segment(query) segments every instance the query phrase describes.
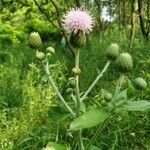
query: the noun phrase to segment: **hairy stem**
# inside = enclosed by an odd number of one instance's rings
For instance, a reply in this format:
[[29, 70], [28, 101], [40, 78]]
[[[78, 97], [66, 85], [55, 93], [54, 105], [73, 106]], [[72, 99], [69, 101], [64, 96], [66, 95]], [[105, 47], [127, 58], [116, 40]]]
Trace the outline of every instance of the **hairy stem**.
[[[77, 75], [75, 76], [76, 86], [75, 88], [76, 94], [77, 101], [76, 99], [77, 103], [77, 106], [76, 117], [79, 117], [80, 116], [81, 106], [80, 96], [79, 83], [79, 75]], [[78, 131], [79, 145], [79, 150], [84, 150], [83, 142], [82, 137], [82, 130], [80, 130]], [[77, 48], [75, 55], [75, 67], [79, 68], [79, 51]]]
[[71, 95], [73, 102], [74, 100], [75, 106], [77, 103], [75, 96], [72, 94]]
[[98, 75], [94, 81], [85, 93], [81, 98], [80, 100], [83, 101], [91, 91], [94, 87], [96, 84], [107, 70], [111, 62], [112, 61], [107, 61], [106, 65], [105, 66], [99, 75]]
[[58, 96], [68, 110], [75, 118], [75, 114], [71, 108], [68, 104], [64, 99], [60, 92], [59, 91], [56, 85], [55, 84], [55, 83], [51, 77], [50, 75], [48, 61], [45, 66], [44, 64], [44, 67], [45, 71], [48, 76], [48, 80], [51, 84]]
[[114, 97], [115, 99], [116, 97], [119, 93], [123, 83], [124, 79], [124, 74], [121, 74], [118, 80], [118, 81], [115, 92]]
[[[77, 112], [76, 116], [79, 117], [80, 113], [80, 97], [79, 84], [79, 75], [76, 75], [75, 77], [76, 85], [75, 89], [76, 91], [77, 105]], [[79, 51], [78, 49], [75, 55], [75, 67], [79, 68]]]

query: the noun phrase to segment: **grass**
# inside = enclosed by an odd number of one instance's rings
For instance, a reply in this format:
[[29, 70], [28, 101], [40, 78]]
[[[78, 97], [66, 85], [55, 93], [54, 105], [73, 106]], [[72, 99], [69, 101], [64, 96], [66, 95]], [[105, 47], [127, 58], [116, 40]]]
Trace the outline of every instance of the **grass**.
[[[68, 123], [61, 122], [59, 123], [55, 121], [53, 119], [49, 114], [49, 107], [53, 105], [61, 105], [51, 87], [41, 80], [44, 74], [39, 62], [35, 60], [35, 51], [29, 48], [26, 43], [25, 43], [4, 47], [0, 49], [0, 123], [0, 149], [5, 150], [39, 150], [43, 147], [50, 141], [55, 141], [57, 138], [57, 129], [59, 124], [59, 143], [65, 143], [70, 144], [73, 139], [68, 135], [67, 130]], [[104, 38], [98, 36], [93, 33], [89, 46], [82, 49], [80, 55], [81, 59], [80, 64], [82, 72], [80, 79], [80, 83], [81, 91], [85, 91], [95, 78], [100, 70], [103, 68], [106, 62], [105, 53], [108, 46], [113, 42], [118, 43], [122, 51], [130, 51], [133, 57], [134, 65], [134, 69], [128, 74], [126, 74], [126, 78], [130, 78], [132, 80], [136, 77], [144, 77], [149, 84], [150, 72], [149, 50], [150, 44], [146, 43], [140, 38], [136, 39], [135, 46], [133, 50], [128, 49], [129, 42], [127, 37], [113, 31], [111, 34], [106, 34]], [[95, 144], [103, 149], [120, 150], [148, 150], [150, 147], [150, 137], [149, 128], [150, 124], [149, 117], [149, 113], [124, 113], [124, 115], [119, 115], [116, 117], [112, 117], [109, 123], [98, 139]], [[74, 65], [73, 57], [66, 51], [64, 51], [59, 43], [53, 43], [49, 42], [44, 45], [49, 46], [54, 46], [56, 50], [56, 54], [50, 62], [58, 64], [52, 70], [52, 75], [64, 94], [67, 87], [68, 77], [72, 77], [71, 69]], [[115, 63], [112, 63], [110, 68], [96, 87], [90, 94], [90, 99], [86, 102], [94, 105], [91, 101], [92, 98], [99, 94], [101, 89], [107, 89], [111, 92], [115, 92], [113, 88], [118, 78], [119, 74], [115, 67]], [[137, 99], [143, 98], [149, 100], [150, 96], [150, 88], [148, 88], [142, 92], [137, 92]], [[85, 137], [91, 137], [95, 131], [97, 127], [96, 127], [91, 130], [87, 130], [83, 133]]]

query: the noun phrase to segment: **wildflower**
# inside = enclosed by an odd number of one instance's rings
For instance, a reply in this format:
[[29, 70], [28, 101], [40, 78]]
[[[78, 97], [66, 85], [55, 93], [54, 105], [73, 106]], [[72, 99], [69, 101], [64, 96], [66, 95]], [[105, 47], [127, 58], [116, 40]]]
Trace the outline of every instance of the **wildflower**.
[[80, 8], [71, 8], [73, 9], [69, 9], [71, 10], [69, 11], [64, 15], [63, 24], [64, 28], [68, 31], [73, 32], [75, 34], [81, 31], [85, 33], [88, 33], [92, 31], [93, 25], [93, 19], [88, 11], [84, 10]]

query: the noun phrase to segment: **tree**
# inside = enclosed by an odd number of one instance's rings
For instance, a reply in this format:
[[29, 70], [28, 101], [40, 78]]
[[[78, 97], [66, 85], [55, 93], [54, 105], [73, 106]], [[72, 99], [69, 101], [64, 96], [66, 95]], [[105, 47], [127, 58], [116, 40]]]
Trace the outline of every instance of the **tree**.
[[135, 35], [135, 28], [136, 14], [136, 8], [137, 0], [131, 0], [131, 35], [130, 44], [130, 48], [133, 48], [134, 41]]
[[148, 40], [149, 39], [150, 25], [150, 16], [149, 12], [150, 6], [150, 1], [147, 0], [147, 27], [146, 24], [144, 21], [144, 15], [143, 4], [143, 0], [138, 0], [138, 12], [140, 24], [141, 31], [144, 38]]
[[98, 18], [97, 19], [98, 21], [99, 33], [103, 35], [103, 27], [102, 14], [102, 1], [100, 0], [94, 0], [97, 7], [98, 16], [97, 14]]

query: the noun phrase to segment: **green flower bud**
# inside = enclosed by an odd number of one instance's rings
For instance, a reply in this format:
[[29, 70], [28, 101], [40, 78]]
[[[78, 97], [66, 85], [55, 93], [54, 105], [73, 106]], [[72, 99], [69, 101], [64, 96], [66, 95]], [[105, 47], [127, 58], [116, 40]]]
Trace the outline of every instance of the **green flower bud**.
[[135, 79], [134, 82], [136, 88], [139, 89], [143, 90], [144, 89], [147, 87], [147, 83], [143, 78], [139, 77]]
[[102, 100], [101, 103], [102, 106], [106, 106], [107, 104], [105, 100]]
[[52, 56], [51, 53], [46, 53], [46, 57], [49, 58]]
[[39, 34], [35, 32], [32, 32], [29, 36], [29, 46], [32, 48], [38, 48], [42, 46], [42, 42], [41, 38]]
[[54, 54], [55, 53], [55, 49], [53, 47], [49, 47], [45, 50], [49, 53]]
[[121, 53], [118, 58], [117, 60], [117, 64], [118, 66], [121, 70], [126, 72], [127, 71], [131, 70], [133, 67], [133, 63], [131, 55], [128, 53]]
[[68, 88], [66, 91], [67, 94], [69, 94], [73, 93], [73, 89], [72, 88]]
[[111, 93], [106, 93], [104, 97], [104, 98], [106, 102], [110, 102], [111, 101], [113, 96], [112, 95]]
[[76, 83], [75, 79], [76, 78], [73, 77], [69, 78], [69, 83], [68, 81], [69, 86], [74, 87], [75, 87]]
[[73, 74], [76, 75], [80, 75], [81, 73], [81, 72], [80, 68], [76, 67], [75, 66], [72, 70]]
[[115, 43], [114, 43], [110, 45], [106, 52], [106, 57], [111, 60], [113, 60], [117, 58], [119, 54], [119, 46]]
[[36, 55], [36, 59], [40, 60], [40, 61], [44, 60], [45, 56], [46, 55], [42, 52], [38, 52], [37, 50]]
[[79, 48], [85, 45], [86, 43], [86, 37], [85, 33], [81, 32], [79, 32], [76, 34], [72, 33], [71, 37], [70, 38], [70, 42], [73, 47]]

